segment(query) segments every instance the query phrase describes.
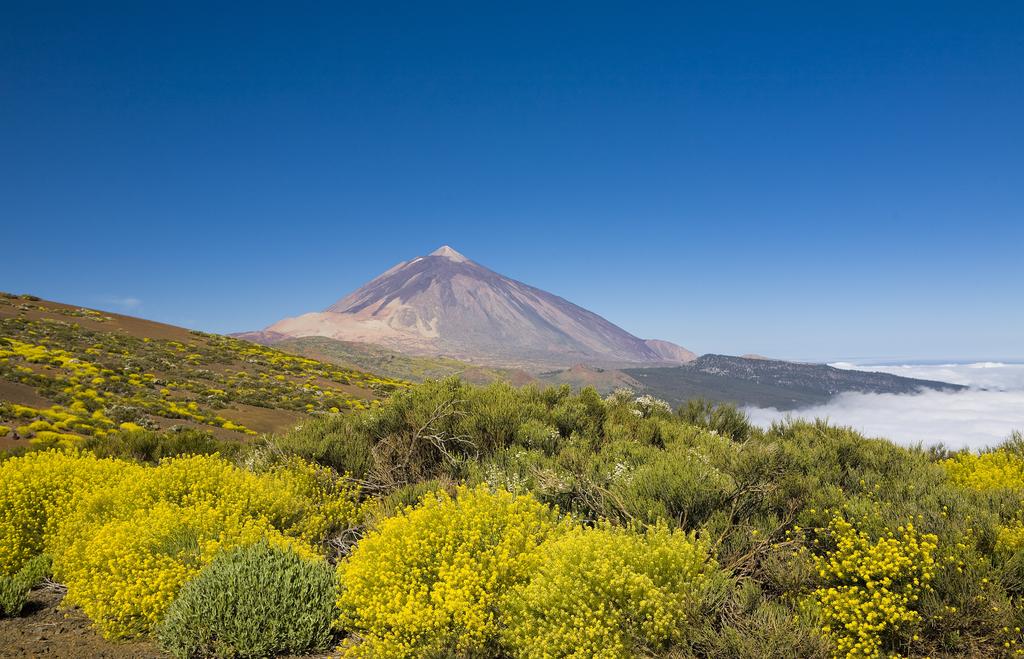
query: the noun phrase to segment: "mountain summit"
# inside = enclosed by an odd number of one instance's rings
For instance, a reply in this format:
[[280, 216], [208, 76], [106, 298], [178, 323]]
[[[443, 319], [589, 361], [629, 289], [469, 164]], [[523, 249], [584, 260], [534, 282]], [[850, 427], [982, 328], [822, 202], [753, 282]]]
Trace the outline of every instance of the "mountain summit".
[[449, 246], [448, 245], [444, 245], [430, 254], [430, 256], [439, 256], [457, 262], [467, 262], [469, 259]]
[[603, 318], [560, 297], [497, 274], [446, 245], [429, 254], [400, 263], [322, 311], [279, 321], [257, 335], [266, 340], [307, 336], [319, 336], [376, 344], [410, 354], [445, 355], [483, 362], [524, 365], [621, 364], [680, 364], [694, 359], [694, 354], [669, 342], [641, 340]]

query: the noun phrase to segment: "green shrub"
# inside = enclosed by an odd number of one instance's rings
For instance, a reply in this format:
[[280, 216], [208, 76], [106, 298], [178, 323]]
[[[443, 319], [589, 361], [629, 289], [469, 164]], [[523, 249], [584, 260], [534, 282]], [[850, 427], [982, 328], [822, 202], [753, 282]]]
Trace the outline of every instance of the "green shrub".
[[180, 591], [157, 630], [162, 647], [177, 657], [209, 656], [228, 657], [259, 657], [326, 649], [330, 641], [336, 591], [333, 571], [326, 562], [305, 560], [292, 551], [271, 546], [265, 541], [221, 553]]
[[450, 378], [440, 381], [429, 381], [412, 389], [395, 394], [376, 410], [361, 415], [353, 428], [354, 436], [350, 441], [369, 440], [374, 459], [371, 477], [381, 490], [391, 490], [418, 481], [441, 477], [456, 462], [469, 456], [478, 454], [478, 448], [459, 428], [465, 417], [470, 387], [456, 378]]
[[466, 410], [470, 412], [461, 417], [457, 430], [458, 434], [467, 438], [473, 445], [477, 451], [488, 454], [512, 444], [521, 426], [529, 420], [543, 418], [544, 408], [541, 402], [533, 396], [536, 390], [528, 388], [518, 389], [506, 383], [496, 383], [485, 387], [469, 388], [465, 394]]
[[600, 399], [593, 401], [582, 396], [576, 397], [569, 397], [565, 398], [552, 407], [550, 414], [555, 426], [563, 437], [569, 437], [574, 434], [578, 434], [586, 436], [596, 436], [602, 428], [598, 424], [604, 420], [594, 412], [600, 409]]
[[537, 418], [531, 418], [522, 423], [516, 431], [515, 436], [516, 443], [528, 449], [539, 449], [550, 455], [557, 451], [561, 438], [558, 429]]
[[552, 465], [552, 459], [540, 450], [523, 448], [516, 445], [498, 453], [487, 461], [472, 466], [466, 483], [473, 485], [484, 483], [494, 489], [503, 489], [516, 493], [531, 493], [539, 500], [550, 505], [571, 506], [571, 501], [557, 498], [560, 492], [553, 492], [542, 483], [545, 473], [549, 471]]
[[620, 480], [612, 488], [630, 517], [648, 523], [666, 519], [684, 528], [693, 529], [725, 505], [734, 488], [733, 480], [714, 466], [703, 452], [678, 445], [671, 450], [662, 451], [645, 463], [635, 468], [627, 479]]
[[14, 617], [20, 615], [27, 601], [28, 594], [32, 588], [49, 575], [51, 566], [50, 558], [45, 555], [38, 555], [24, 564], [20, 570], [12, 576], [0, 576], [0, 617]]
[[618, 527], [576, 528], [552, 538], [541, 546], [539, 565], [528, 582], [513, 589], [503, 602], [503, 645], [517, 657], [597, 657], [608, 658], [650, 656], [688, 638], [687, 631], [705, 621], [705, 616], [714, 610], [725, 594], [729, 580], [709, 556], [707, 546], [681, 531], [671, 532], [664, 525], [652, 528], [642, 535]]
[[708, 629], [697, 637], [697, 656], [709, 659], [756, 659], [794, 657], [805, 659], [825, 659], [832, 656], [833, 645], [820, 634], [820, 623], [813, 612], [798, 609], [794, 611], [783, 602], [762, 600], [760, 589], [754, 586], [750, 589], [756, 594], [756, 600], [746, 604], [744, 609], [731, 616], [727, 623], [717, 630]]
[[350, 415], [325, 415], [307, 419], [287, 433], [270, 437], [265, 441], [271, 450], [294, 455], [330, 467], [340, 473], [347, 473], [362, 480], [373, 470], [375, 462], [373, 455], [374, 439], [367, 433], [362, 431], [364, 416]]
[[372, 501], [368, 505], [368, 514], [376, 520], [381, 520], [404, 513], [407, 509], [416, 505], [422, 501], [424, 497], [431, 496], [443, 490], [453, 496], [457, 490], [457, 484], [446, 480], [435, 479], [407, 485]]
[[184, 429], [179, 431], [126, 431], [113, 434], [102, 438], [88, 437], [83, 440], [81, 446], [99, 457], [107, 457], [122, 458], [155, 464], [164, 458], [182, 455], [210, 455], [216, 453], [226, 456], [230, 456], [239, 452], [241, 446], [238, 442], [217, 440], [211, 433], [192, 429]]
[[704, 398], [690, 400], [677, 410], [677, 414], [684, 422], [714, 431], [735, 441], [746, 441], [754, 431], [746, 414], [737, 409], [734, 405], [726, 403], [715, 404]]

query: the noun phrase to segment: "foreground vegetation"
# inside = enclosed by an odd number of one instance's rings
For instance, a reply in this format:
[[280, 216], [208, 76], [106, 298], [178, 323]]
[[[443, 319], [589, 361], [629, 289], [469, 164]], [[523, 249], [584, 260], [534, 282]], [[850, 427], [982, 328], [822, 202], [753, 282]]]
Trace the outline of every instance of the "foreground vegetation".
[[450, 378], [399, 391], [373, 410], [313, 415], [293, 430], [238, 446], [198, 432], [117, 431], [85, 449], [35, 451], [0, 461], [0, 592], [16, 602], [44, 570], [67, 589], [66, 604], [80, 607], [108, 638], [148, 635], [177, 656], [260, 656], [334, 648], [351, 657], [635, 657], [1015, 656], [1021, 654], [1024, 579], [1024, 442], [1019, 436], [982, 455], [901, 447], [819, 422], [790, 422], [764, 431], [751, 427], [735, 409], [694, 402], [674, 412], [664, 402], [620, 391], [604, 399], [593, 390], [475, 387]]

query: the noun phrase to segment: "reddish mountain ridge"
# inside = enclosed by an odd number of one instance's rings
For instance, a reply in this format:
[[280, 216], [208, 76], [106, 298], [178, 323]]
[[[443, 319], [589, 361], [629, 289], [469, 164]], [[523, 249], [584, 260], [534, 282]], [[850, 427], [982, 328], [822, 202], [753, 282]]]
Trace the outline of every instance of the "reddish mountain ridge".
[[446, 245], [432, 253], [398, 264], [324, 310], [282, 320], [259, 332], [239, 334], [244, 338], [270, 343], [286, 338], [317, 336], [376, 344], [413, 355], [444, 355], [476, 362], [509, 365], [563, 366], [584, 363], [595, 365], [678, 365], [695, 359], [695, 354], [670, 342], [640, 339], [605, 319], [558, 296], [508, 278], [479, 265]]

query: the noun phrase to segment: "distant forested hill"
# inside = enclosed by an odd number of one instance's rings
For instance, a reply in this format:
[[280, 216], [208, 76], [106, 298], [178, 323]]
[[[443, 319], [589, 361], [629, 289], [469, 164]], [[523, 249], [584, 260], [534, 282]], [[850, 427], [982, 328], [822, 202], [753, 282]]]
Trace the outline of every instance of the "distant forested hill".
[[684, 366], [664, 368], [629, 368], [622, 371], [644, 385], [647, 392], [675, 404], [694, 398], [701, 397], [716, 401], [789, 410], [825, 403], [836, 395], [846, 392], [910, 394], [922, 389], [959, 390], [963, 386], [940, 382], [899, 377], [891, 374], [839, 369], [823, 364], [813, 364], [707, 354]]

